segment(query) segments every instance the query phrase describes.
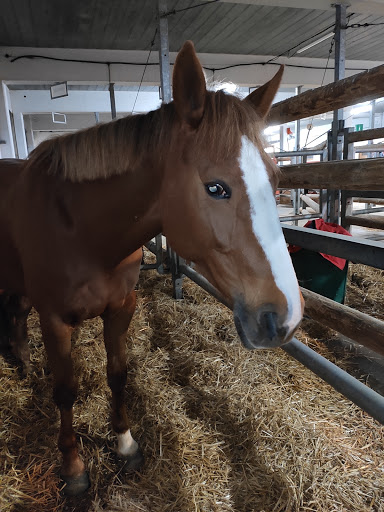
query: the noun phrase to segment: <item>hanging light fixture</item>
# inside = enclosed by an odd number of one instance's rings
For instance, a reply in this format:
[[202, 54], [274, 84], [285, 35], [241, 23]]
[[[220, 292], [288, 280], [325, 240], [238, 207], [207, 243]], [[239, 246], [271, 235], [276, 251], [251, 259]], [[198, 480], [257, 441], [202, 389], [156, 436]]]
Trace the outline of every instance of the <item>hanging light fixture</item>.
[[316, 40], [312, 42], [306, 46], [302, 48], [297, 51], [298, 54], [303, 52], [324, 41], [329, 38], [333, 36], [335, 34], [332, 32], [328, 34], [327, 34]]

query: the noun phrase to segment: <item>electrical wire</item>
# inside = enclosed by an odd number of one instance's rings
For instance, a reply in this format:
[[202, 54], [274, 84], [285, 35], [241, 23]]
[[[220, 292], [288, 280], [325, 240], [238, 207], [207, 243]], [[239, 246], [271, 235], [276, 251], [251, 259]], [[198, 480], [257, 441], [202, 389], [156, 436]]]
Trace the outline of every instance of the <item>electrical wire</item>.
[[[335, 36], [334, 36], [331, 41], [326, 67], [324, 71], [323, 77], [322, 80], [320, 87], [323, 86], [330, 58], [331, 54], [332, 54], [333, 48], [335, 41]], [[305, 145], [301, 148], [304, 149], [307, 147], [309, 135], [311, 129], [308, 128], [307, 131], [307, 132], [306, 140]], [[312, 126], [312, 125], [314, 118], [313, 116], [308, 126]]]
[[[18, 60], [26, 58], [29, 59], [42, 59], [63, 62], [67, 62], [84, 63], [104, 65], [118, 65], [141, 66], [158, 66], [159, 62], [151, 62], [145, 63], [141, 62], [117, 61], [100, 61], [76, 59], [69, 59], [39, 55], [22, 55], [11, 58], [10, 54], [5, 54], [4, 57], [10, 59], [10, 63], [16, 62]], [[255, 66], [259, 65], [263, 66], [269, 63], [264, 61], [258, 61], [260, 62], [242, 63], [213, 68], [207, 66], [203, 66], [204, 69], [212, 72], [225, 70], [240, 67]], [[310, 69], [325, 70], [324, 66], [313, 66], [294, 64], [287, 64], [284, 66], [295, 68]], [[347, 71], [366, 71], [370, 68], [346, 68]], [[269, 65], [281, 65], [278, 63], [270, 62]], [[172, 66], [174, 63], [170, 62]]]
[[192, 6], [191, 6], [181, 9], [169, 11], [161, 15], [161, 17], [166, 17], [182, 12], [196, 8], [204, 6], [211, 4], [216, 3], [221, 0], [211, 0]]
[[349, 25], [346, 26], [346, 28], [360, 28], [364, 27], [375, 26], [384, 25], [384, 22], [380, 22], [376, 23], [364, 23], [362, 24], [356, 23]]
[[[262, 61], [246, 63], [233, 64], [214, 68], [203, 66], [205, 70], [213, 72], [218, 71], [222, 71], [239, 67], [246, 67], [259, 65], [264, 66], [268, 64], [280, 65], [274, 61], [281, 57], [286, 56], [292, 57], [291, 52], [305, 43], [329, 30], [335, 26], [332, 24], [303, 40], [276, 56], [266, 61]], [[40, 55], [21, 55], [13, 58], [8, 54], [3, 55], [12, 63], [24, 58], [31, 59], [37, 58], [62, 62], [68, 62], [85, 63], [106, 65], [116, 65], [145, 66], [159, 66], [158, 62], [149, 63], [147, 58], [147, 63], [120, 61], [107, 62], [92, 60], [74, 59], [70, 59]], [[221, 0], [211, 0], [192, 6], [177, 10], [173, 10], [163, 14], [164, 17], [170, 16], [188, 10], [209, 5], [215, 3]], [[286, 63], [285, 66], [288, 67], [302, 69], [314, 69], [327, 71], [328, 67], [328, 62], [326, 67], [320, 66], [314, 66]], [[366, 27], [379, 25], [383, 25], [384, 23], [366, 23], [362, 24], [357, 23], [346, 25], [345, 29]], [[367, 71], [369, 68], [346, 68], [347, 71]], [[356, 13], [350, 13], [347, 17], [348, 21]]]
[[152, 51], [153, 46], [154, 46], [157, 33], [158, 29], [156, 27], [153, 37], [151, 41], [150, 48], [148, 54], [147, 59], [141, 78], [138, 90], [135, 99], [132, 109], [132, 113], [134, 113], [134, 111], [138, 97], [143, 81], [146, 70], [148, 66], [149, 59]]

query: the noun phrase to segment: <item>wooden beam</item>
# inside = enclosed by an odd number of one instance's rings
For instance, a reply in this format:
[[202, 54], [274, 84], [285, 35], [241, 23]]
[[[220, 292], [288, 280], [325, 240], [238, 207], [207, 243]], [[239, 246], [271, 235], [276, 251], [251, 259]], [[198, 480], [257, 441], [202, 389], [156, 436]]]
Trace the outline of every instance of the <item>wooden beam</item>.
[[376, 128], [353, 132], [349, 132], [347, 136], [348, 138], [348, 143], [358, 142], [360, 141], [369, 140], [373, 140], [379, 138], [384, 138], [384, 128], [382, 127], [380, 128]]
[[359, 203], [369, 203], [379, 205], [384, 205], [384, 199], [376, 198], [361, 197], [355, 198], [354, 196], [353, 200], [354, 202]]
[[367, 153], [380, 152], [384, 151], [384, 143], [378, 143], [374, 144], [368, 144], [360, 146], [355, 146], [354, 149], [355, 153]]
[[368, 215], [360, 215], [346, 216], [345, 219], [346, 223], [350, 225], [355, 225], [375, 229], [384, 229], [384, 216], [374, 215], [370, 214]]
[[280, 102], [273, 105], [267, 120], [267, 125], [276, 124], [281, 124], [300, 119], [313, 116], [335, 110], [351, 105], [365, 101], [372, 100], [384, 96], [384, 64], [372, 69], [332, 83], [325, 86], [314, 89]]
[[384, 161], [380, 158], [374, 159], [349, 160], [330, 162], [318, 162], [306, 164], [290, 165], [281, 167], [282, 174], [278, 186], [285, 189], [296, 188], [317, 189], [322, 188], [327, 189], [354, 190], [384, 190]]
[[314, 320], [335, 330], [362, 345], [384, 356], [384, 322], [347, 306], [338, 303], [304, 288], [300, 288], [305, 300], [305, 314]]

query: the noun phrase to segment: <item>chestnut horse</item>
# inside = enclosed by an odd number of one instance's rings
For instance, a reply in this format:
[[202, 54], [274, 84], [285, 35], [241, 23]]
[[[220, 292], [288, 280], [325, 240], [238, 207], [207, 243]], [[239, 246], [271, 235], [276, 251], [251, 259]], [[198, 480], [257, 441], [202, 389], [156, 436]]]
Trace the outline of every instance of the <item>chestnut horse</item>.
[[281, 79], [282, 68], [273, 79], [242, 101], [221, 91], [207, 91], [203, 72], [191, 42], [187, 42], [177, 56], [173, 74], [173, 102], [145, 115], [132, 116], [44, 142], [34, 150], [13, 183], [8, 187], [6, 200], [0, 206], [0, 287], [29, 298], [39, 314], [43, 338], [54, 379], [54, 400], [60, 412], [61, 422], [58, 444], [63, 456], [61, 472], [68, 494], [79, 494], [90, 485], [83, 462], [79, 456], [72, 422], [77, 383], [71, 359], [71, 332], [85, 319], [100, 315], [104, 322], [104, 338], [107, 354], [108, 383], [112, 391], [112, 425], [117, 437], [117, 454], [126, 458], [128, 466], [135, 469], [142, 461], [141, 451], [131, 435], [124, 399], [126, 375], [126, 333], [135, 308], [135, 285], [138, 280], [143, 244], [162, 231], [174, 250], [184, 258], [194, 262], [199, 270], [223, 295], [233, 307], [235, 324], [243, 344], [249, 349], [277, 347], [289, 341], [302, 318], [303, 306], [299, 288], [278, 220], [274, 196], [279, 170], [262, 148], [262, 120], [267, 115]]

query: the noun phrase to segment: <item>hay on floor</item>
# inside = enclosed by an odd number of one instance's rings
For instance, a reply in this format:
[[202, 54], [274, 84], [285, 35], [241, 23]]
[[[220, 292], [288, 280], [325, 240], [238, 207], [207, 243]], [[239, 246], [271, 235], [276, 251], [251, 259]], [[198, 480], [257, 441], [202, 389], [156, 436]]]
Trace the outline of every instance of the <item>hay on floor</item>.
[[[248, 352], [240, 345], [232, 321], [231, 313], [195, 285], [186, 280], [184, 300], [176, 302], [171, 298], [171, 279], [149, 271], [142, 274], [138, 292], [138, 307], [128, 334], [129, 369], [127, 392], [133, 434], [140, 442], [147, 461], [140, 475], [128, 478], [120, 470], [111, 450], [115, 442], [109, 421], [109, 390], [106, 385], [105, 356], [100, 319], [86, 322], [78, 334], [73, 350], [80, 381], [80, 392], [75, 411], [75, 424], [82, 452], [92, 480], [92, 489], [82, 499], [65, 498], [59, 493], [57, 440], [58, 416], [51, 399], [52, 390], [36, 314], [31, 315], [29, 322], [34, 372], [23, 381], [10, 362], [1, 357], [0, 494], [1, 512], [22, 511], [110, 511], [179, 512], [213, 511], [256, 512], [285, 511], [384, 511], [384, 428], [281, 350]], [[327, 349], [301, 331], [298, 338], [326, 353]]]

